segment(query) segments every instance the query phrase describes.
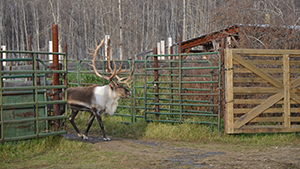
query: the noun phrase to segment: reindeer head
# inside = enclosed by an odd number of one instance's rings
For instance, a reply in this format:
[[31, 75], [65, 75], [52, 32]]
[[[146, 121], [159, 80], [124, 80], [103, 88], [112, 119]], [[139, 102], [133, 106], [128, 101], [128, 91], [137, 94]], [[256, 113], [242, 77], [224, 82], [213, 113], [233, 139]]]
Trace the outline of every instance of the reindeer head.
[[[110, 65], [110, 59], [109, 55], [107, 58], [108, 64], [108, 68], [111, 73], [112, 71], [112, 73], [109, 77], [107, 76], [101, 75], [97, 70], [95, 64], [96, 57], [98, 52], [100, 48], [103, 44], [104, 43], [104, 39], [103, 39], [96, 49], [89, 49], [95, 52], [93, 53], [87, 53], [93, 56], [92, 64], [90, 64], [93, 68], [96, 75], [101, 78], [106, 80], [109, 81], [110, 85], [109, 83], [110, 88], [118, 94], [121, 98], [125, 98], [131, 96], [131, 92], [124, 86], [121, 84], [125, 84], [130, 88], [131, 88], [130, 83], [132, 83], [132, 77], [134, 68], [132, 68], [132, 70], [129, 76], [120, 78], [118, 75], [118, 74], [126, 72], [128, 72], [128, 71], [125, 67], [125, 70], [120, 70], [122, 69], [123, 61], [118, 70], [116, 68], [116, 64], [114, 58], [113, 60], [114, 68], [113, 72]], [[113, 81], [114, 77], [116, 77], [117, 78], [117, 82]]]
[[109, 84], [110, 88], [114, 91], [122, 98], [129, 98], [131, 96], [131, 92], [124, 86], [120, 83], [116, 82], [118, 83], [111, 83]]

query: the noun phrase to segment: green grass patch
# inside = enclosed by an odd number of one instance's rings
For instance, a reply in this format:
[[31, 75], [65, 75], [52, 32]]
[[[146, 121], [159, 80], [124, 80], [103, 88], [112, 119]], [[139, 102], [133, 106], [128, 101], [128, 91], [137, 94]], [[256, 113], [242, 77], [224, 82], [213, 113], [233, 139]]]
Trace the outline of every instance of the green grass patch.
[[92, 144], [81, 142], [66, 140], [59, 136], [52, 137], [48, 137], [39, 139], [35, 139], [26, 141], [10, 142], [5, 143], [0, 145], [0, 162], [1, 168], [70, 168], [133, 168], [133, 163], [139, 166], [147, 166], [149, 163], [144, 163], [138, 160], [137, 155], [130, 153], [121, 152], [112, 150], [113, 151], [104, 151], [102, 147], [98, 145], [97, 146]]
[[[148, 168], [153, 164], [158, 164], [155, 168], [161, 165], [161, 160], [145, 158], [135, 152], [127, 151], [118, 151], [118, 149], [107, 150], [103, 150], [104, 142], [97, 144], [92, 144], [84, 142], [73, 141], [64, 139], [60, 136], [52, 136], [43, 138], [24, 141], [12, 142], [8, 142], [0, 144], [0, 162], [1, 168], [134, 168], [138, 166], [140, 168]], [[103, 121], [107, 134], [113, 138], [127, 138], [153, 142], [160, 141], [176, 147], [190, 147], [198, 149], [205, 148], [208, 144], [218, 149], [226, 151], [227, 149], [241, 151], [239, 150], [265, 149], [272, 146], [287, 146], [300, 144], [300, 133], [252, 134], [226, 135], [222, 130], [218, 133], [215, 129], [212, 133], [210, 125], [189, 124], [153, 123], [155, 122], [148, 123], [142, 120], [132, 124], [124, 124], [119, 122], [123, 117], [104, 115]], [[84, 113], [76, 118], [76, 122], [80, 130], [83, 131], [86, 129], [89, 113]], [[133, 143], [129, 146], [133, 147], [138, 152], [149, 151], [154, 146], [145, 146], [141, 148], [141, 144]], [[96, 121], [94, 123], [89, 134], [97, 135], [102, 138], [102, 133]], [[68, 121], [69, 132], [75, 133]], [[160, 155], [161, 153], [160, 149], [154, 150]]]
[[[287, 144], [293, 142], [300, 142], [300, 133], [271, 133], [249, 134], [238, 134], [230, 135], [226, 134], [222, 128], [222, 126], [220, 132], [217, 131], [217, 127], [215, 124], [212, 132], [211, 125], [186, 123], [182, 124], [176, 123], [162, 123], [152, 122], [148, 123], [141, 119], [135, 123], [131, 124], [124, 124], [119, 121], [124, 121], [124, 117], [116, 116], [112, 116], [104, 115], [102, 119], [105, 127], [106, 133], [112, 137], [130, 138], [137, 139], [146, 139], [166, 141], [174, 141], [197, 142], [203, 143], [208, 142], [224, 143], [233, 144], [249, 144], [254, 145], [269, 146], [279, 144]], [[86, 114], [76, 119], [76, 123], [81, 130], [85, 131], [87, 124], [89, 114]], [[102, 136], [102, 133], [98, 124], [99, 123], [94, 122], [90, 132]], [[72, 126], [69, 123], [68, 126]]]

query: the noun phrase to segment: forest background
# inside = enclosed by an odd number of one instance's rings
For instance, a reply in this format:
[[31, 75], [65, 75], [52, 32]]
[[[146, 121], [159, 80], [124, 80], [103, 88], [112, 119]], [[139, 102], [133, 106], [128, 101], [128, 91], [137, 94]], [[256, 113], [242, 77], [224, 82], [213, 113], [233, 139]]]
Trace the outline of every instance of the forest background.
[[[246, 40], [240, 47], [252, 48], [262, 48], [299, 49], [300, 32], [300, 0], [294, 0], [181, 0], [98, 0], [0, 0], [0, 45], [5, 45], [7, 50], [28, 50], [28, 35], [32, 35], [32, 50], [37, 51], [48, 51], [52, 25], [57, 23], [58, 27], [60, 46], [63, 42], [68, 44], [68, 53], [69, 59], [88, 59], [87, 50], [95, 47], [95, 40], [100, 41], [106, 35], [110, 35], [112, 50], [112, 56], [116, 59], [134, 59], [136, 55], [142, 52], [150, 50], [155, 47], [157, 42], [168, 39], [168, 37], [172, 37], [174, 44], [178, 42], [178, 37], [182, 36], [182, 41], [195, 37], [228, 27], [234, 25], [253, 25], [268, 26], [275, 29], [265, 32], [256, 32], [252, 30], [242, 29], [244, 35]], [[289, 32], [288, 30], [279, 28], [289, 28]]]

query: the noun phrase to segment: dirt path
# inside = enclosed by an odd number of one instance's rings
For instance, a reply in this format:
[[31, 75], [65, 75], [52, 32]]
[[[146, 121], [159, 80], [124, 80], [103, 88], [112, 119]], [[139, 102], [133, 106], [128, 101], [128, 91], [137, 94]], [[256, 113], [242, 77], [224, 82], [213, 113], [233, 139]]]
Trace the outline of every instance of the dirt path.
[[[89, 140], [84, 141], [101, 147], [101, 151], [116, 151], [122, 153], [128, 153], [136, 155], [138, 159], [136, 159], [142, 163], [148, 163], [148, 168], [214, 168], [218, 169], [229, 168], [251, 168], [255, 169], [262, 168], [278, 169], [295, 168], [300, 168], [300, 145], [287, 145], [282, 147], [278, 146], [265, 148], [257, 147], [249, 147], [246, 145], [234, 145], [215, 143], [205, 143], [197, 142], [199, 143], [179, 142], [158, 142], [150, 140], [145, 141], [129, 139], [114, 138], [110, 141], [102, 141], [102, 137], [90, 136]], [[83, 140], [77, 138], [75, 134], [69, 134], [64, 136], [66, 138], [81, 141]]]

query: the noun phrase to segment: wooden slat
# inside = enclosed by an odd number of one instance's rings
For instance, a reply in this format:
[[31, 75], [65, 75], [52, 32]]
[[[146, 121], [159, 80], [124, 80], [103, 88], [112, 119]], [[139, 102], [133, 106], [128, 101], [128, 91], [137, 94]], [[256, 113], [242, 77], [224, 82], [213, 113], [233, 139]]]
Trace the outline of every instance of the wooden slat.
[[[266, 83], [266, 81], [260, 78], [255, 77], [257, 78], [245, 77], [247, 78], [239, 77], [234, 77], [233, 81], [235, 82], [233, 83], [239, 83], [237, 82], [244, 83], [250, 82], [253, 83]], [[279, 77], [278, 80], [280, 81]]]
[[300, 56], [300, 50], [290, 50], [270, 49], [233, 49], [232, 52], [234, 54], [251, 55], [268, 56], [281, 56], [285, 54], [288, 54], [294, 56], [292, 57], [299, 56]]
[[234, 118], [233, 113], [233, 69], [232, 71], [233, 63], [233, 56], [231, 51], [233, 51], [230, 49], [226, 49], [225, 52], [226, 52], [225, 61], [225, 69], [227, 70], [225, 73], [226, 79], [225, 88], [226, 94], [225, 92], [226, 98], [226, 109], [225, 122], [226, 120], [225, 127], [225, 132], [228, 133], [233, 133], [233, 122]]
[[291, 83], [291, 88], [295, 88], [300, 85], [300, 77], [296, 78], [298, 79], [293, 79]]
[[[270, 122], [268, 123], [273, 122], [283, 122], [284, 120], [284, 118], [282, 117], [257, 117], [253, 119], [249, 122], [267, 122], [265, 123]], [[236, 120], [240, 119], [236, 117], [235, 120]]]
[[[259, 69], [263, 71], [263, 72], [272, 73], [282, 73], [283, 71], [283, 69], [281, 68], [258, 68], [257, 66], [257, 69]], [[243, 68], [234, 68], [234, 73], [253, 73], [253, 72], [247, 69]], [[300, 69], [290, 69], [290, 73], [300, 73]]]
[[273, 126], [267, 125], [256, 125], [252, 126], [243, 126], [243, 127], [239, 129], [235, 129], [234, 132], [235, 133], [266, 133], [283, 132], [299, 132], [300, 130], [300, 125], [291, 125], [291, 127], [290, 128], [286, 128], [282, 125], [271, 125]]
[[[284, 122], [284, 117], [257, 117], [253, 119], [249, 122], [263, 122], [261, 123], [266, 122], [264, 123], [273, 122]], [[300, 117], [291, 117], [290, 121], [293, 122], [300, 122]], [[240, 119], [236, 117], [235, 120], [236, 120]]]
[[282, 88], [283, 87], [281, 82], [276, 79], [275, 79], [271, 76], [265, 72], [258, 68], [254, 65], [250, 63], [245, 60], [240, 56], [236, 55], [233, 55], [233, 59], [238, 62], [243, 66], [248, 69], [255, 74], [265, 80], [272, 85], [278, 88]]
[[[282, 61], [278, 60], [247, 60], [247, 62], [248, 62], [255, 65], [281, 65], [283, 64]], [[233, 63], [234, 65], [238, 65], [239, 63], [235, 61]]]
[[258, 106], [255, 107], [252, 111], [247, 114], [243, 115], [239, 120], [234, 123], [234, 128], [239, 128], [248, 122], [261, 113], [274, 104], [283, 98], [283, 91], [281, 91], [276, 94], [270, 97], [264, 102]]
[[[272, 113], [282, 113], [284, 112], [283, 108], [269, 108], [263, 112], [263, 114]], [[234, 114], [244, 114], [248, 113], [253, 109], [251, 108], [243, 108], [241, 109], [234, 109]], [[291, 113], [300, 113], [300, 108], [291, 108]]]
[[[283, 65], [283, 62], [280, 60], [246, 60], [253, 64], [258, 65]], [[300, 61], [289, 61], [290, 65], [300, 65]], [[234, 61], [233, 63], [234, 65], [239, 64], [239, 63]]]
[[[284, 122], [284, 117], [257, 117], [253, 119], [249, 122], [263, 122], [261, 123], [265, 122], [267, 123], [270, 122]], [[292, 122], [300, 122], [300, 117], [291, 117], [290, 120]], [[238, 120], [238, 118], [235, 118], [235, 120]]]
[[291, 99], [293, 99], [293, 101], [294, 101], [299, 104], [300, 104], [300, 96], [294, 93], [291, 93]]
[[290, 61], [292, 60], [289, 61], [290, 65], [300, 65], [300, 61]]
[[[236, 104], [259, 104], [263, 103], [266, 99], [234, 99], [233, 103]], [[300, 103], [298, 103], [293, 100], [291, 100], [291, 104], [300, 104]], [[284, 104], [283, 100], [276, 103], [277, 104]], [[292, 99], [292, 95], [291, 93], [291, 97]]]
[[281, 89], [276, 88], [272, 87], [234, 87], [233, 89], [233, 93], [236, 94], [273, 94], [278, 93]]
[[291, 123], [290, 118], [290, 84], [290, 75], [289, 55], [287, 54], [286, 53], [283, 57], [283, 75], [284, 93], [284, 103], [283, 108], [284, 106], [284, 127], [290, 127]]
[[[254, 77], [244, 77], [246, 78], [240, 77], [234, 77], [233, 82], [234, 80], [234, 83], [240, 82], [243, 83], [251, 82], [252, 83], [262, 83], [266, 82], [266, 81], [260, 78]], [[299, 76], [299, 81], [293, 85], [299, 84], [297, 85], [300, 85], [300, 78]], [[283, 78], [274, 78], [277, 79], [279, 81], [283, 81]], [[293, 78], [289, 79], [292, 81], [291, 84], [293, 83], [294, 80], [297, 80]], [[290, 87], [293, 88], [293, 86]], [[295, 87], [297, 87], [296, 85]]]

